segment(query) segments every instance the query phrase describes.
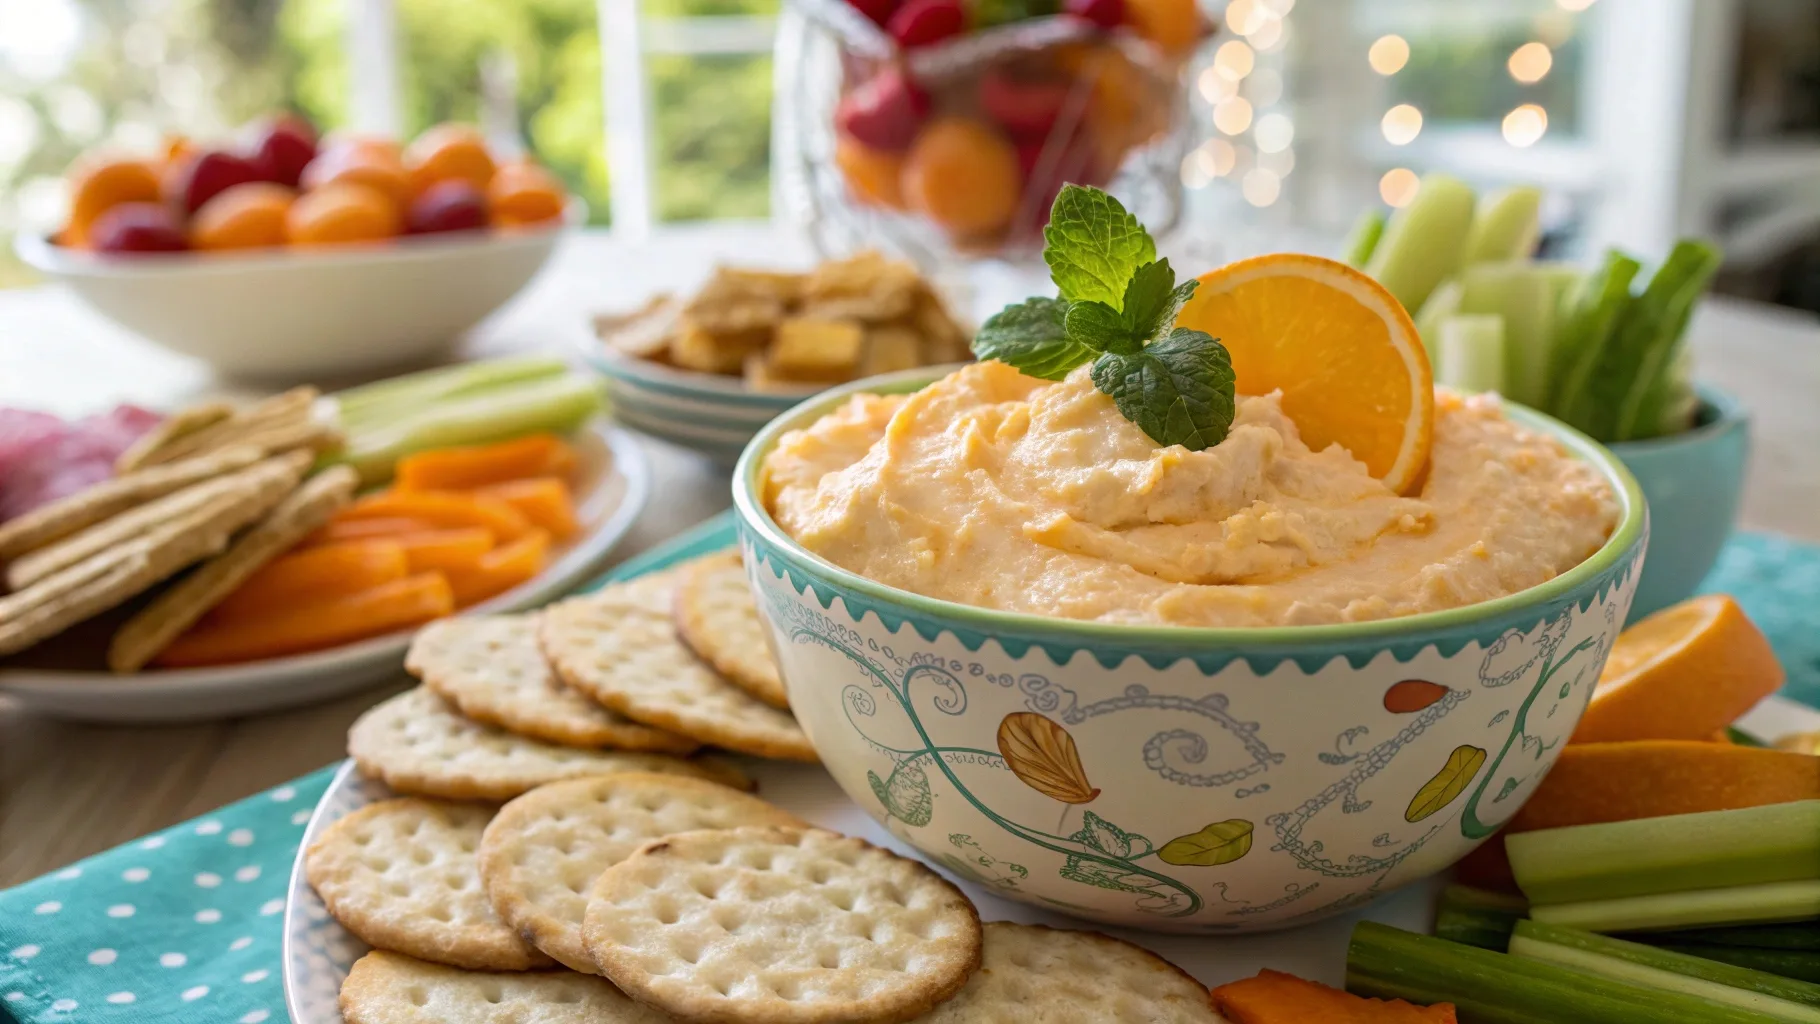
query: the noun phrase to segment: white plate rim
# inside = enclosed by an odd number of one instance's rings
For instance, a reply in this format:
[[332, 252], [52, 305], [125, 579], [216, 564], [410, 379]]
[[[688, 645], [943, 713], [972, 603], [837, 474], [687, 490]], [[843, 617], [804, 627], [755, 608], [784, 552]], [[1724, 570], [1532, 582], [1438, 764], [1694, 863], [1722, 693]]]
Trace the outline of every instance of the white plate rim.
[[[37, 698], [52, 699], [65, 708], [72, 693], [101, 704], [113, 698], [131, 697], [136, 701], [165, 696], [173, 701], [226, 696], [307, 675], [350, 672], [402, 660], [414, 630], [404, 630], [326, 650], [238, 665], [121, 675], [105, 672], [75, 672], [10, 668], [0, 670], [0, 692], [29, 708]], [[611, 474], [624, 480], [624, 495], [602, 523], [531, 581], [467, 610], [466, 615], [518, 611], [583, 582], [631, 529], [650, 498], [653, 474], [646, 454], [630, 432], [597, 419], [586, 428], [599, 438], [612, 457]]]

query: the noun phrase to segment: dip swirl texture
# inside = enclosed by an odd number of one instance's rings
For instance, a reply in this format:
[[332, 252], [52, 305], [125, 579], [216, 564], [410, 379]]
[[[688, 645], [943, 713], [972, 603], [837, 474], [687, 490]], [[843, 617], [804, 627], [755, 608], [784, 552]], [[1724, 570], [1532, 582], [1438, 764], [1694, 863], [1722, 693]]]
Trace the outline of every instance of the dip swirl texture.
[[909, 396], [857, 395], [807, 428], [785, 434], [764, 462], [766, 501], [780, 526], [809, 550], [850, 571], [901, 590], [980, 607], [1084, 620], [1158, 625], [1252, 627], [1374, 620], [1470, 605], [1536, 586], [1578, 564], [1603, 545], [1619, 518], [1617, 498], [1595, 468], [1574, 458], [1558, 442], [1508, 421], [1497, 398], [1438, 392], [1430, 471], [1419, 496], [1395, 495], [1340, 446], [1310, 451], [1274, 395], [1240, 397], [1234, 427], [1223, 442], [1204, 452], [1156, 445], [1093, 386], [1085, 366], [1058, 383], [1028, 377], [997, 361], [965, 367]]

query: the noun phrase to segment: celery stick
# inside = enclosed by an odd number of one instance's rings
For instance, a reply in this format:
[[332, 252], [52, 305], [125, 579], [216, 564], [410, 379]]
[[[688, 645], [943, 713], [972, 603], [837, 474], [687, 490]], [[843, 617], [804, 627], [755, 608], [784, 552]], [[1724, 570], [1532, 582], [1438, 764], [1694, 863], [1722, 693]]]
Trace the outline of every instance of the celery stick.
[[1586, 269], [1578, 264], [1562, 261], [1538, 261], [1530, 264], [1536, 271], [1542, 274], [1549, 284], [1553, 302], [1556, 309], [1558, 323], [1564, 319], [1567, 299], [1588, 275]]
[[1675, 942], [1678, 933], [1644, 933], [1652, 944], [1661, 948], [1811, 983], [1820, 983], [1820, 952], [1805, 950], [1765, 949], [1740, 946]]
[[1514, 926], [1527, 912], [1527, 902], [1520, 896], [1483, 890], [1459, 884], [1450, 884], [1442, 893], [1437, 909], [1434, 931], [1438, 937], [1483, 948], [1501, 951], [1505, 949]]
[[1623, 254], [1612, 250], [1599, 270], [1587, 276], [1562, 304], [1566, 315], [1558, 330], [1551, 363], [1552, 384], [1548, 410], [1558, 418], [1597, 437], [1598, 432], [1593, 420], [1595, 409], [1592, 388], [1593, 377], [1618, 322], [1631, 300], [1630, 287], [1642, 264]]
[[1438, 379], [1441, 370], [1440, 355], [1440, 325], [1445, 319], [1458, 313], [1464, 287], [1458, 278], [1453, 278], [1444, 282], [1434, 290], [1419, 312], [1412, 314], [1420, 337], [1429, 355], [1432, 370]]
[[1696, 890], [1532, 906], [1530, 913], [1533, 920], [1603, 932], [1663, 930], [1712, 925], [1734, 925], [1785, 922], [1820, 917], [1820, 880], [1803, 880]]
[[1497, 314], [1504, 319], [1504, 385], [1500, 390], [1507, 398], [1539, 408], [1547, 399], [1549, 363], [1554, 342], [1555, 300], [1549, 275], [1526, 263], [1483, 264], [1469, 268], [1461, 277], [1464, 288], [1459, 311], [1470, 314]]
[[1683, 239], [1676, 246], [1629, 312], [1619, 332], [1619, 346], [1627, 360], [1620, 368], [1628, 385], [1619, 401], [1613, 440], [1630, 440], [1653, 432], [1661, 417], [1659, 408], [1650, 415], [1648, 397], [1657, 386], [1659, 375], [1667, 372], [1680, 348], [1694, 306], [1706, 290], [1723, 260], [1719, 249], [1707, 243]]
[[353, 388], [334, 394], [344, 424], [352, 426], [359, 422], [384, 416], [414, 413], [435, 402], [480, 394], [490, 389], [569, 373], [569, 367], [562, 359], [546, 356], [524, 356], [487, 360], [414, 373]]
[[1437, 382], [1463, 392], [1503, 391], [1507, 384], [1505, 319], [1496, 315], [1461, 315], [1446, 317], [1440, 324], [1437, 350], [1440, 355]]
[[1355, 926], [1348, 952], [1346, 989], [1357, 994], [1382, 998], [1399, 998], [1422, 1004], [1453, 1002], [1461, 1024], [1598, 1024], [1765, 1024], [1778, 1018], [1678, 992], [1668, 992], [1590, 974], [1585, 971], [1499, 953], [1366, 921]]
[[1356, 268], [1362, 268], [1370, 259], [1381, 239], [1386, 225], [1385, 215], [1380, 210], [1371, 209], [1361, 216], [1352, 229], [1342, 249], [1344, 262]]
[[1668, 941], [1774, 949], [1802, 950], [1820, 952], [1820, 921], [1792, 924], [1775, 924], [1677, 930], [1671, 934], [1653, 933], [1650, 939], [1637, 939], [1633, 937], [1633, 941], [1649, 941], [1659, 938], [1663, 943]]
[[1541, 830], [1509, 836], [1505, 842], [1518, 885], [1534, 905], [1617, 899], [1669, 893], [1820, 879], [1820, 799], [1773, 805]]
[[1391, 216], [1365, 270], [1395, 296], [1407, 310], [1419, 310], [1439, 283], [1458, 272], [1475, 209], [1475, 197], [1471, 188], [1457, 179], [1432, 173], [1424, 177], [1415, 200]]
[[1519, 260], [1526, 261], [1533, 256], [1540, 234], [1539, 214], [1542, 197], [1541, 190], [1531, 186], [1522, 186], [1491, 193], [1480, 200], [1464, 252], [1464, 262], [1468, 264]]
[[1508, 947], [1512, 956], [1554, 963], [1606, 977], [1667, 991], [1679, 992], [1769, 1014], [1777, 1019], [1820, 1024], [1820, 986], [1654, 947], [1533, 921], [1519, 921]]
[[534, 379], [484, 391], [464, 398], [444, 401], [421, 408], [415, 415], [389, 420], [380, 425], [350, 428], [347, 444], [336, 460], [355, 466], [365, 483], [377, 483], [389, 478], [396, 460], [414, 452], [457, 445], [484, 443], [542, 431], [562, 433], [575, 429], [597, 413], [602, 406], [602, 392], [595, 380], [567, 373], [556, 377]]

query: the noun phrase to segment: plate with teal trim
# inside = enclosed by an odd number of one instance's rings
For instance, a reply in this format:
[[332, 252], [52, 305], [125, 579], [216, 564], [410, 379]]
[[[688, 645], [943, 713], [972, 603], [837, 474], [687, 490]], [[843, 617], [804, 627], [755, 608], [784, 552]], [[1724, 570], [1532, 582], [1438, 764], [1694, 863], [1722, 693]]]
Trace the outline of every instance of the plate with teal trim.
[[[1411, 930], [1429, 931], [1440, 882], [1432, 878], [1389, 894], [1358, 910], [1299, 928], [1228, 938], [1108, 930], [1112, 934], [1155, 951], [1211, 986], [1254, 974], [1267, 967], [1335, 985], [1343, 984], [1347, 943], [1354, 923], [1368, 919]], [[284, 924], [283, 977], [288, 1010], [295, 1024], [344, 1024], [336, 1002], [340, 984], [366, 947], [336, 923], [303, 877], [301, 855], [331, 823], [362, 806], [393, 795], [383, 785], [361, 778], [350, 763], [342, 765], [308, 825], [290, 881]], [[760, 795], [817, 825], [859, 837], [909, 857], [919, 857], [846, 796], [820, 766], [747, 761], [742, 765], [758, 782]], [[624, 564], [586, 588], [646, 574], [691, 557], [730, 547], [736, 542], [734, 520], [728, 512]], [[951, 876], [977, 905], [982, 918], [1086, 929], [1092, 925], [995, 896], [992, 885]], [[1772, 737], [1795, 731], [1820, 729], [1820, 711], [1772, 696], [1743, 719], [1739, 726], [1756, 735]], [[995, 867], [962, 837], [955, 835], [953, 861], [965, 864], [975, 878], [991, 878]]]
[[[93, 663], [115, 624], [105, 616], [76, 627], [52, 644], [0, 661], [0, 694], [37, 713], [93, 721], [142, 723], [209, 719], [270, 711], [325, 700], [377, 682], [400, 671], [411, 634], [403, 631], [320, 651], [241, 664], [189, 669], [149, 670], [118, 676]], [[553, 548], [550, 563], [537, 578], [470, 609], [476, 612], [503, 612], [538, 606], [588, 580], [633, 526], [651, 494], [651, 473], [645, 453], [631, 432], [598, 421], [573, 438], [578, 462], [573, 489], [579, 530], [573, 539]]]

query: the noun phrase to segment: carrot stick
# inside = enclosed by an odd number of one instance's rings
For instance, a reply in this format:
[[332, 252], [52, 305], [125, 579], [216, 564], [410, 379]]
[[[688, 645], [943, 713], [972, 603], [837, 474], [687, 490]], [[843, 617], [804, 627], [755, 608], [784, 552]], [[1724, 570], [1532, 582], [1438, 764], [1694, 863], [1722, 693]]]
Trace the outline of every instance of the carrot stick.
[[423, 531], [434, 529], [434, 525], [423, 520], [403, 517], [373, 517], [360, 519], [331, 521], [310, 534], [302, 541], [303, 547]]
[[504, 592], [535, 577], [545, 566], [550, 536], [543, 531], [535, 530], [521, 538], [485, 554], [474, 569], [465, 571], [451, 570], [445, 574], [453, 591], [457, 606], [465, 607]]
[[187, 632], [161, 654], [156, 662], [167, 667], [187, 667], [242, 662], [326, 648], [415, 626], [454, 611], [454, 600], [448, 583], [440, 574], [426, 573], [400, 579], [330, 601], [304, 606], [249, 620], [199, 626]]
[[1448, 1002], [1422, 1007], [1400, 1000], [1368, 999], [1282, 972], [1267, 969], [1254, 976], [1214, 988], [1210, 993], [1216, 1008], [1236, 1024], [1427, 1024], [1457, 1024], [1456, 1009]]
[[555, 540], [565, 539], [575, 533], [578, 527], [572, 499], [568, 487], [561, 479], [554, 477], [537, 477], [497, 484], [479, 489], [476, 493], [501, 500], [519, 511], [534, 525], [549, 532]]
[[437, 530], [400, 534], [388, 539], [401, 547], [411, 572], [475, 570], [484, 556], [495, 548], [493, 533], [483, 528], [473, 527], [448, 530]]
[[421, 520], [436, 528], [482, 527], [488, 529], [501, 541], [515, 540], [527, 534], [533, 525], [513, 507], [497, 499], [468, 493], [440, 491], [409, 491], [387, 490], [359, 499], [336, 514], [334, 522], [345, 522], [363, 519], [404, 517]]
[[436, 449], [411, 455], [398, 461], [395, 476], [397, 486], [404, 490], [467, 490], [523, 478], [566, 474], [572, 470], [576, 458], [569, 446], [553, 434], [543, 433], [494, 444]]
[[210, 622], [246, 619], [284, 611], [294, 606], [311, 606], [406, 577], [408, 569], [407, 553], [396, 543], [382, 538], [334, 543], [300, 550], [282, 556], [263, 566], [207, 613]]
[[1511, 832], [1748, 807], [1820, 798], [1820, 756], [1694, 740], [1651, 740], [1609, 743], [1569, 744], [1563, 748], [1559, 759], [1533, 795], [1504, 830]]

